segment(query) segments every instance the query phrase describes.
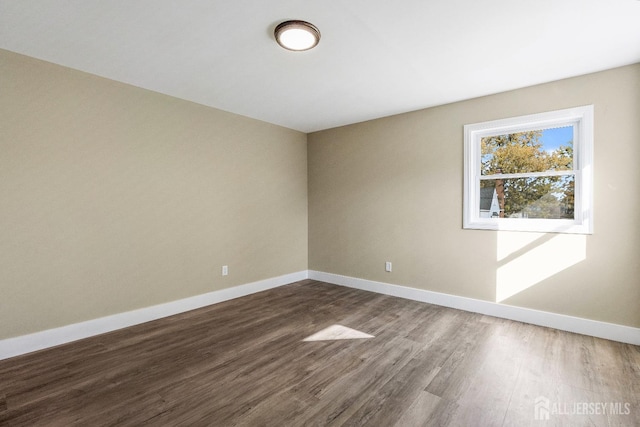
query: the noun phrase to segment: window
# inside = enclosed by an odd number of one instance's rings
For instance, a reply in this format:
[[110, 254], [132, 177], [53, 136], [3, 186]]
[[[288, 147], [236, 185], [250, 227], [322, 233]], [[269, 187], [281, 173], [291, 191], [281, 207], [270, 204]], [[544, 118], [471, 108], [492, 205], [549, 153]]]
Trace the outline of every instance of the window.
[[465, 142], [464, 199], [463, 227], [469, 229], [481, 229], [592, 234], [593, 230], [592, 174], [593, 152], [593, 105], [468, 125], [464, 127]]

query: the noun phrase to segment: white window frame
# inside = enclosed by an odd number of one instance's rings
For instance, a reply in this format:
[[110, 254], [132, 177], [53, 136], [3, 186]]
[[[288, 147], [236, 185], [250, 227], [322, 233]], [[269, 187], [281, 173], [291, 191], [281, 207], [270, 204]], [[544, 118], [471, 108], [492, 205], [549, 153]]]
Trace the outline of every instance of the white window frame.
[[[464, 194], [463, 229], [473, 229], [589, 234], [593, 234], [593, 105], [584, 106], [542, 113], [465, 125], [464, 130]], [[560, 127], [573, 126], [574, 130], [573, 147], [574, 151], [573, 170], [566, 173], [575, 176], [574, 219], [487, 218], [480, 218], [481, 139], [490, 136]], [[559, 171], [518, 174], [500, 174], [492, 175], [493, 179], [556, 175]]]

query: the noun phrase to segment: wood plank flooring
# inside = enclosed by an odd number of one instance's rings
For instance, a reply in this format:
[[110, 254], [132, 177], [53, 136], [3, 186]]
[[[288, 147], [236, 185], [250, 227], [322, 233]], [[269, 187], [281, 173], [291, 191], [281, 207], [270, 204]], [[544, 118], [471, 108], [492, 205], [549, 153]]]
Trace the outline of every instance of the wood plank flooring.
[[[216, 305], [0, 362], [0, 426], [200, 425], [205, 426], [520, 426], [557, 425], [640, 426], [640, 347], [490, 317], [308, 280]], [[302, 340], [332, 325], [340, 325], [375, 336], [371, 338], [307, 342]], [[535, 420], [536, 398], [547, 399], [538, 410], [550, 417], [546, 421]]]

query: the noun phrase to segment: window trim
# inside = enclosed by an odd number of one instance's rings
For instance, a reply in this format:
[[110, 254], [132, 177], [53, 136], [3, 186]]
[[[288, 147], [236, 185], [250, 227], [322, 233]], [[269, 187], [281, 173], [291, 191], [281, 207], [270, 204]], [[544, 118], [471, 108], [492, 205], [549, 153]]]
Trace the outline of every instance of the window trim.
[[[579, 107], [464, 125], [464, 174], [463, 229], [497, 230], [588, 234], [593, 232], [593, 105]], [[480, 218], [480, 174], [481, 155], [480, 142], [482, 137], [566, 126], [574, 125], [574, 171], [561, 171], [518, 174], [490, 175], [496, 178], [505, 177], [514, 178], [520, 175], [524, 177], [566, 174], [575, 176], [574, 219], [485, 218]]]

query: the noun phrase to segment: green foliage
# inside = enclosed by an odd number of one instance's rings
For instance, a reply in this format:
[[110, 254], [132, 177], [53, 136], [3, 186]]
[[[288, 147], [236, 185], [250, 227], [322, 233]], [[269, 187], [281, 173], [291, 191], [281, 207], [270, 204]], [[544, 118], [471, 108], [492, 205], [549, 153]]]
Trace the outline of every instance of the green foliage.
[[[561, 146], [551, 152], [545, 151], [541, 141], [542, 131], [530, 131], [486, 137], [481, 139], [481, 172], [483, 176], [499, 174], [511, 174], [571, 170], [573, 166], [573, 145], [571, 141], [565, 146]], [[508, 178], [492, 180], [481, 180], [481, 187], [493, 187], [501, 181], [504, 185], [504, 199], [500, 203], [506, 217], [553, 218], [573, 218], [574, 176], [546, 176], [540, 177]]]

